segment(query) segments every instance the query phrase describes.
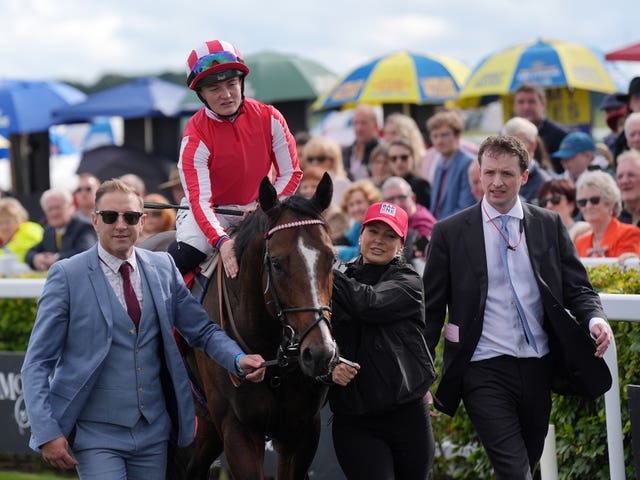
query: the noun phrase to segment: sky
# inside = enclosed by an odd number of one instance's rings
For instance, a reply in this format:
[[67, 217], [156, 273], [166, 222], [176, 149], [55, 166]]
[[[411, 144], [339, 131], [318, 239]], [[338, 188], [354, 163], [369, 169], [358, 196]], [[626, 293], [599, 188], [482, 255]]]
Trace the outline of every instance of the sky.
[[[354, 1], [342, 0], [225, 0], [0, 0], [3, 24], [0, 40], [0, 78], [48, 79], [69, 80], [90, 84], [109, 73], [141, 76], [169, 71], [184, 72], [187, 53], [203, 41], [217, 38], [233, 42], [245, 56], [267, 50], [290, 53], [315, 60], [336, 74], [341, 75], [373, 58], [404, 49], [417, 53], [444, 55], [458, 59], [472, 68], [485, 56], [516, 44], [542, 38], [578, 42], [606, 52], [640, 41], [637, 0], [385, 0]], [[620, 63], [621, 68], [630, 75], [640, 74], [640, 62]]]

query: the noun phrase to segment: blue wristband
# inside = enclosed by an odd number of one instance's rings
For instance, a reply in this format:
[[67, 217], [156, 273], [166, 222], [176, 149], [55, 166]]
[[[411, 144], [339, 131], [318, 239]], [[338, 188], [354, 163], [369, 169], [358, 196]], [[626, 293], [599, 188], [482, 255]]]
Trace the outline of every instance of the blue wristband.
[[239, 375], [244, 376], [245, 374], [240, 365], [239, 360], [247, 354], [244, 353], [239, 353], [235, 358], [235, 365], [236, 371]]

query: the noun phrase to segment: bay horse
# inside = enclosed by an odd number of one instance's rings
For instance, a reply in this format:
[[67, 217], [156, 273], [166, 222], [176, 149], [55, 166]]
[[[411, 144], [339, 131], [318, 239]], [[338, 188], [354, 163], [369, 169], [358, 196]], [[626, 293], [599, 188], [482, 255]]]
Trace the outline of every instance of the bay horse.
[[[236, 386], [225, 369], [196, 349], [195, 354], [197, 370], [206, 399], [207, 408], [198, 408], [198, 431], [190, 451], [186, 479], [208, 479], [210, 465], [223, 451], [234, 479], [263, 479], [265, 438], [270, 438], [278, 455], [278, 480], [304, 480], [315, 455], [320, 433], [320, 413], [328, 387], [318, 379], [327, 374], [338, 359], [338, 348], [332, 336], [330, 322], [333, 266], [335, 254], [322, 212], [331, 204], [332, 181], [326, 173], [311, 200], [295, 195], [280, 202], [268, 178], [263, 179], [259, 191], [260, 208], [249, 215], [239, 226], [235, 238], [235, 249], [239, 264], [239, 274], [232, 280], [221, 273], [212, 276], [203, 304], [213, 320], [219, 322], [247, 353], [260, 353], [267, 362], [265, 380], [260, 383], [245, 382]], [[217, 269], [224, 269], [220, 261]]]

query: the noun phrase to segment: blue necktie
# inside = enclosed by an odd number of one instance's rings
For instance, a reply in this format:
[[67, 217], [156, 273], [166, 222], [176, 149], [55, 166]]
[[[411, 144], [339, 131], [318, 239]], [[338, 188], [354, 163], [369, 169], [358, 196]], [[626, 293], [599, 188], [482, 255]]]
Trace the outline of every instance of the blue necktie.
[[506, 274], [517, 309], [518, 315], [521, 321], [527, 341], [536, 352], [538, 352], [535, 340], [530, 328], [520, 301], [515, 290], [511, 277], [507, 258], [509, 234], [507, 226], [510, 216], [508, 215], [502, 215], [501, 218], [502, 222], [501, 231], [505, 237], [501, 235], [500, 242], [500, 251]]

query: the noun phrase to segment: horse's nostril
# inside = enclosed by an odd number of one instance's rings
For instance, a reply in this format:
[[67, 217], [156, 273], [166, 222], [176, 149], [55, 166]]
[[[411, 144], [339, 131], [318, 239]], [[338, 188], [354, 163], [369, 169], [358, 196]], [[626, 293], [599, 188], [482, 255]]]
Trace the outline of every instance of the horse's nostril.
[[311, 347], [310, 347], [303, 349], [302, 355], [302, 359], [305, 364], [310, 365], [314, 362], [314, 357], [313, 352]]

